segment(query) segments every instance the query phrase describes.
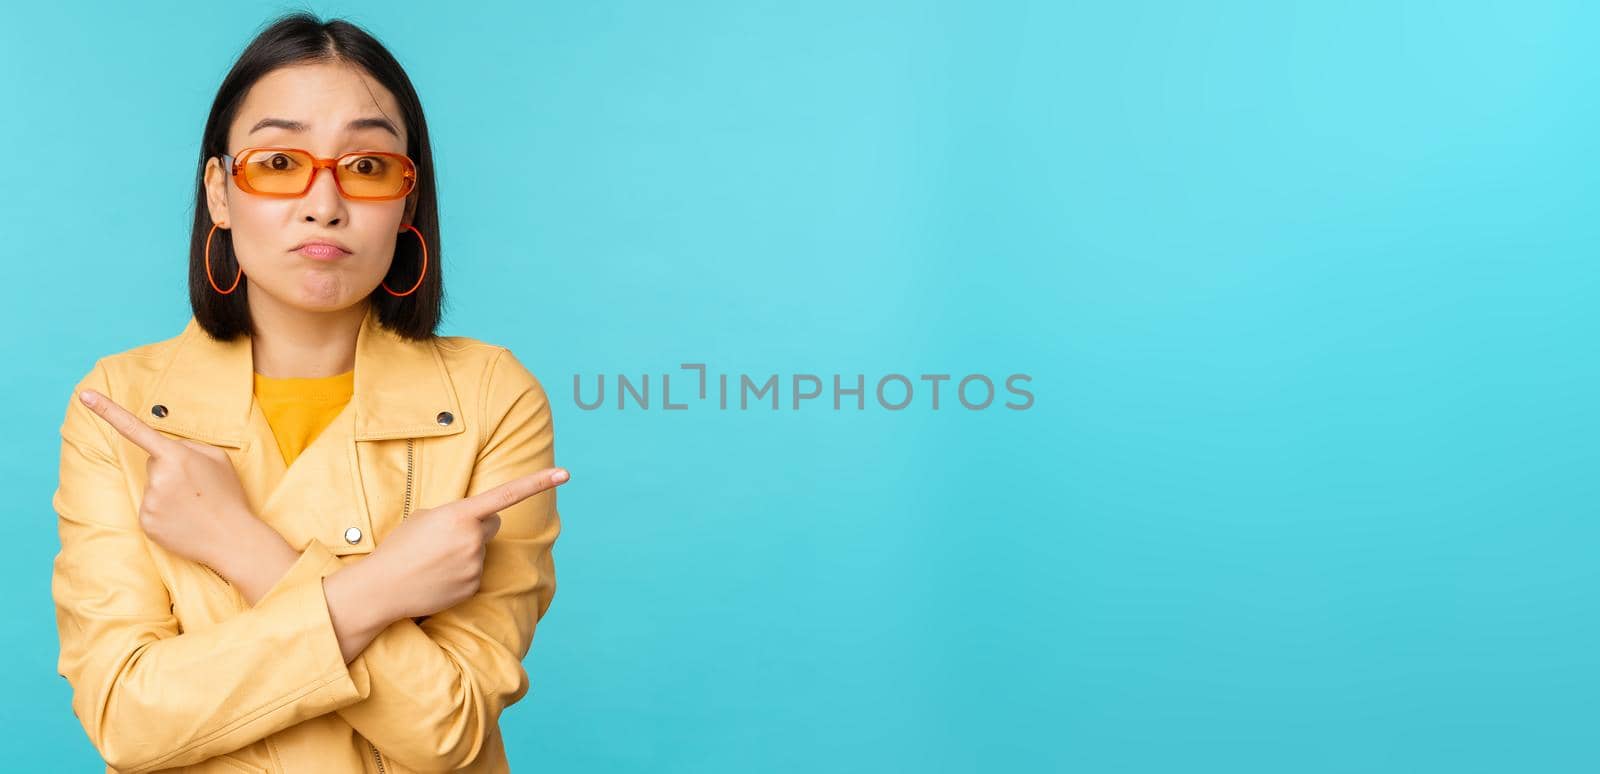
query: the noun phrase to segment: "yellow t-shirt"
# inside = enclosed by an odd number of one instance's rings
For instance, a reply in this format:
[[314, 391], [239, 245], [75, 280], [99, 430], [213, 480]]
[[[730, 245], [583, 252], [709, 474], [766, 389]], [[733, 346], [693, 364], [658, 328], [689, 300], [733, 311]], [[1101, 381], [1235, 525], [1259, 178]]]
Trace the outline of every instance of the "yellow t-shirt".
[[341, 411], [353, 394], [353, 370], [333, 376], [304, 378], [300, 377], [277, 378], [254, 374], [255, 395], [272, 430], [286, 465], [292, 464], [294, 460]]

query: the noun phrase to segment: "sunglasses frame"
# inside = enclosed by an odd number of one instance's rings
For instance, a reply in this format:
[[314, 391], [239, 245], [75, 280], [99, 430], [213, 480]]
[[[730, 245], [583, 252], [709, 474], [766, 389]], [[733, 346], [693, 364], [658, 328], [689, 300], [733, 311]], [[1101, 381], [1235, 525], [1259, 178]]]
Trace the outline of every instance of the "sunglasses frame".
[[[332, 172], [336, 187], [343, 198], [356, 201], [389, 201], [404, 198], [414, 191], [417, 181], [416, 165], [407, 155], [390, 152], [370, 150], [351, 151], [334, 158], [321, 158], [306, 149], [283, 146], [254, 146], [242, 149], [236, 154], [221, 154], [232, 178], [240, 189], [254, 195], [275, 198], [299, 198], [305, 196], [314, 184], [321, 169], [326, 168]], [[295, 193], [280, 193], [259, 191], [250, 185], [243, 174], [245, 159], [251, 154], [265, 151], [284, 151], [298, 153], [310, 158], [312, 170], [304, 189]], [[399, 193], [387, 196], [351, 196], [344, 188], [337, 175], [337, 168], [341, 161], [351, 156], [380, 156], [396, 160], [402, 164], [404, 184]]]

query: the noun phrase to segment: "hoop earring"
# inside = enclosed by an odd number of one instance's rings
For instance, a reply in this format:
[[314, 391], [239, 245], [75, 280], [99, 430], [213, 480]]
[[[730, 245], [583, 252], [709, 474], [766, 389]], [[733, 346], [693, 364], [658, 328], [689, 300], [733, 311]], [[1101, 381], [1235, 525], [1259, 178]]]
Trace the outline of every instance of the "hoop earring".
[[426, 274], [427, 262], [427, 248], [425, 240], [420, 231], [411, 225], [407, 224], [406, 228], [416, 234], [421, 245], [422, 253], [422, 265], [421, 272], [413, 287], [404, 292], [397, 292], [387, 286], [386, 282], [381, 283], [384, 290], [391, 294], [392, 296], [401, 297], [409, 295], [417, 290], [420, 286]]
[[212, 236], [220, 224], [214, 224], [207, 236], [205, 250], [204, 262], [208, 280], [213, 288], [217, 293], [224, 295], [231, 294], [237, 288], [242, 276], [242, 264], [240, 267], [232, 286], [227, 290], [222, 290], [216, 283], [213, 276], [209, 259], [211, 240]]

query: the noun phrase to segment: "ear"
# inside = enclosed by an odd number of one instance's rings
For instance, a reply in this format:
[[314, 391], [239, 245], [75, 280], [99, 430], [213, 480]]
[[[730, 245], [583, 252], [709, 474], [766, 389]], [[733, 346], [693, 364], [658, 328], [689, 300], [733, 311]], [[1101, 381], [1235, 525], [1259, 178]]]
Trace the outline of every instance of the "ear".
[[420, 195], [414, 192], [406, 198], [406, 204], [401, 223], [401, 229], [404, 230], [406, 226], [412, 224]]
[[207, 160], [204, 178], [207, 205], [212, 222], [227, 228], [229, 221], [227, 190], [229, 185], [228, 173], [224, 166], [222, 159], [218, 156], [213, 156]]

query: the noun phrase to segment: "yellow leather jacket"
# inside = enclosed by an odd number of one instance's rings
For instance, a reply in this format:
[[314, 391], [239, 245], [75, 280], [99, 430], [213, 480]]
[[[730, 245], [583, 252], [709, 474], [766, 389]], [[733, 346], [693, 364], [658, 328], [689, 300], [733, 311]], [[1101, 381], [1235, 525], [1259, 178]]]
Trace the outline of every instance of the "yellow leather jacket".
[[[54, 496], [61, 542], [52, 582], [60, 643], [58, 671], [72, 686], [74, 712], [112, 772], [339, 772], [508, 771], [498, 720], [504, 708], [524, 697], [530, 685], [522, 661], [557, 588], [551, 549], [561, 527], [553, 488], [501, 511], [502, 526], [487, 548], [479, 593], [448, 610], [391, 624], [352, 662], [345, 664], [330, 619], [320, 579], [370, 554], [407, 513], [465, 497], [555, 464], [550, 406], [540, 383], [507, 349], [462, 336], [410, 341], [380, 327], [370, 311], [357, 336], [353, 397], [342, 412], [287, 469], [253, 394], [251, 341], [214, 342], [192, 318], [180, 335], [99, 359], [74, 390], [63, 421], [59, 487]], [[77, 401], [76, 392], [94, 387], [163, 433], [222, 447], [232, 460], [254, 513], [302, 552], [294, 566], [252, 607], [211, 568], [168, 552], [143, 534], [138, 518], [148, 455]]]

